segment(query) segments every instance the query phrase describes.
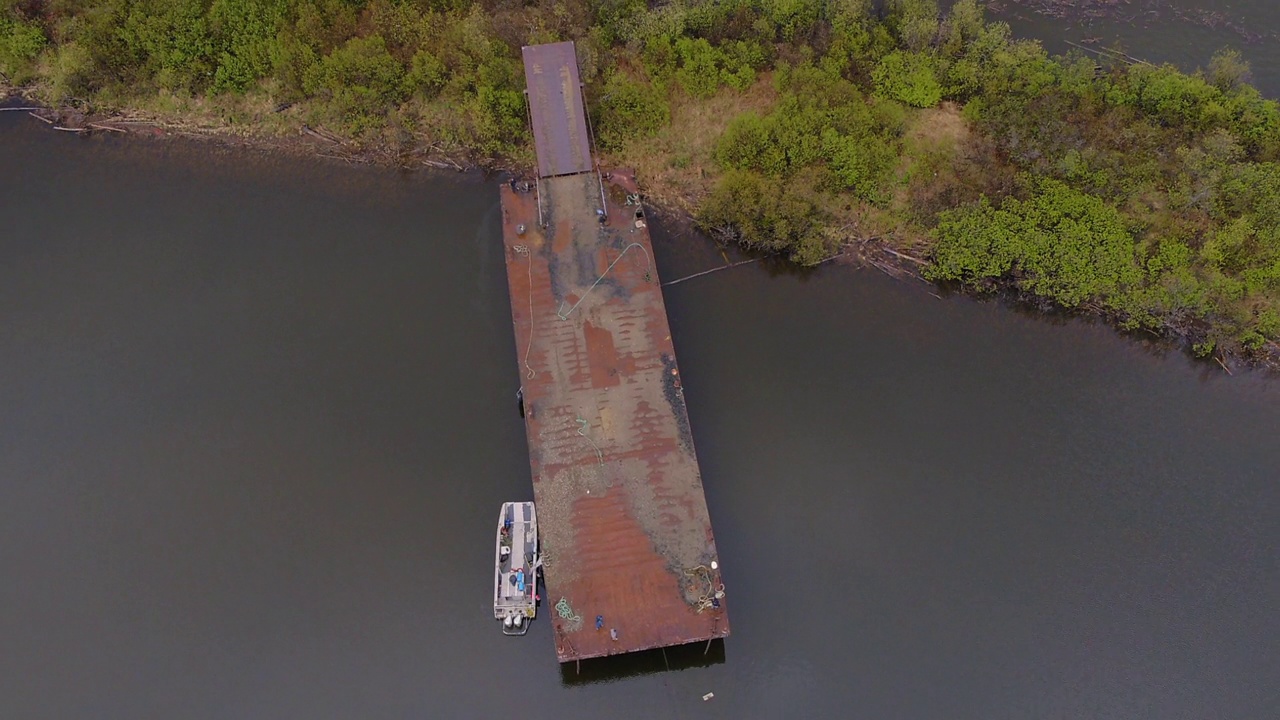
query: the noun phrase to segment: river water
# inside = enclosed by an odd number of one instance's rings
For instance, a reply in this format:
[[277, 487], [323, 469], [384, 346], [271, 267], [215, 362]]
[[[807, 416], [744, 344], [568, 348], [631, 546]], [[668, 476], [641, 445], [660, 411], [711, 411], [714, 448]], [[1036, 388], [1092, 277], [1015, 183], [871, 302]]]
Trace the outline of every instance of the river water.
[[[435, 178], [191, 146], [70, 137], [8, 112], [0, 116], [0, 718], [476, 718], [508, 713], [551, 718], [1240, 718], [1276, 717], [1280, 671], [1280, 383], [1150, 348], [1096, 324], [1031, 317], [995, 303], [932, 295], [929, 287], [836, 267], [801, 276], [750, 265], [669, 287], [667, 301], [729, 595], [734, 634], [723, 646], [662, 658], [625, 659], [575, 672], [557, 666], [545, 617], [521, 640], [504, 639], [490, 618], [492, 522], [501, 501], [531, 497], [524, 435], [513, 398], [519, 379], [505, 286], [496, 188], [482, 179]], [[668, 280], [722, 262], [708, 243], [658, 231], [657, 264]]]
[[1237, 49], [1251, 65], [1253, 83], [1269, 97], [1280, 97], [1280, 4], [1271, 0], [1129, 0], [1116, 4], [1114, 15], [1100, 19], [1051, 17], [1033, 10], [1047, 0], [997, 0], [987, 18], [1009, 22], [1015, 37], [1038, 38], [1052, 54], [1061, 54], [1073, 49], [1068, 41], [1099, 49], [1109, 49], [1117, 45], [1130, 55], [1154, 63], [1172, 63], [1187, 71], [1207, 67], [1212, 55], [1223, 48]]

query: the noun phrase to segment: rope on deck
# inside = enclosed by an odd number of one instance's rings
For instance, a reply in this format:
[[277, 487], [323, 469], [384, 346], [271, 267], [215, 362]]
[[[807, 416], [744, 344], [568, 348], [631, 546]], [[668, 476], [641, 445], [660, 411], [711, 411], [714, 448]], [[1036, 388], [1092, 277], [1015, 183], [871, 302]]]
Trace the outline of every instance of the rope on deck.
[[575, 420], [579, 426], [577, 433], [589, 442], [595, 451], [599, 464], [603, 469], [603, 464], [602, 453], [599, 447], [589, 435], [584, 432], [589, 426], [588, 422], [579, 415]]
[[529, 247], [523, 244], [517, 244], [512, 246], [513, 251], [518, 255], [523, 256], [526, 260], [528, 280], [529, 331], [523, 362], [527, 372], [527, 379], [533, 379], [537, 374], [530, 365], [529, 360], [534, 331], [534, 323], [532, 297], [532, 257]]
[[560, 617], [566, 621], [565, 624], [571, 632], [576, 631], [581, 628], [582, 620], [581, 616], [575, 614], [572, 608], [566, 598], [563, 597], [556, 603], [555, 608]]
[[647, 282], [651, 278], [653, 265], [652, 260], [647, 249], [639, 243], [630, 243], [592, 284], [583, 295], [568, 311], [558, 310], [557, 315], [561, 320], [566, 320], [581, 304], [586, 298], [628, 252], [633, 248], [639, 248], [645, 253], [647, 264], [645, 277]]
[[[712, 571], [704, 565], [699, 565], [684, 571], [684, 575], [702, 580], [706, 585], [706, 591], [699, 596], [695, 606], [698, 613], [715, 606], [714, 601], [724, 597], [724, 586], [721, 582], [717, 587], [712, 578]], [[690, 586], [690, 590], [697, 592], [699, 588]]]
[[601, 449], [585, 431], [589, 426], [588, 421], [583, 419], [580, 415], [576, 417], [576, 421], [579, 426], [577, 433], [589, 442], [594, 450], [597, 456], [600, 480], [606, 488], [612, 488], [612, 484], [606, 476], [602, 453]]

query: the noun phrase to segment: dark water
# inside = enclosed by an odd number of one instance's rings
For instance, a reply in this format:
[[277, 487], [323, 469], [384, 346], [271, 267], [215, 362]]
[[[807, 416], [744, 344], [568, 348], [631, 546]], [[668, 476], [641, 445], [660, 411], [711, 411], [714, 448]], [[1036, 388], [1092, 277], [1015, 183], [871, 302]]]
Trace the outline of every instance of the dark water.
[[1061, 54], [1073, 49], [1067, 42], [1096, 41], [1091, 47], [1104, 49], [1119, 45], [1128, 54], [1155, 63], [1172, 63], [1187, 71], [1207, 67], [1214, 53], [1224, 48], [1237, 49], [1251, 65], [1253, 82], [1267, 97], [1280, 97], [1280, 4], [1274, 0], [1130, 0], [1118, 4], [1115, 16], [1103, 19], [1057, 19], [1032, 11], [1040, 0], [996, 0], [988, 18], [1008, 22], [1015, 36], [1040, 39], [1050, 53]]
[[[1030, 318], [993, 303], [931, 298], [927, 288], [833, 267], [803, 279], [751, 265], [673, 286], [667, 296], [730, 598], [734, 634], [708, 667], [653, 673], [654, 659], [585, 670], [586, 683], [560, 673], [544, 617], [524, 640], [502, 638], [490, 616], [492, 521], [501, 501], [530, 497], [526, 449], [513, 395], [519, 380], [499, 245], [497, 194], [492, 184], [222, 153], [208, 148], [65, 137], [9, 112], [0, 128], [0, 718], [480, 718], [509, 714], [553, 718], [1240, 718], [1275, 718], [1280, 707], [1280, 383], [1151, 352], [1101, 326]], [[657, 262], [668, 279], [719, 261], [702, 240], [659, 237]]]

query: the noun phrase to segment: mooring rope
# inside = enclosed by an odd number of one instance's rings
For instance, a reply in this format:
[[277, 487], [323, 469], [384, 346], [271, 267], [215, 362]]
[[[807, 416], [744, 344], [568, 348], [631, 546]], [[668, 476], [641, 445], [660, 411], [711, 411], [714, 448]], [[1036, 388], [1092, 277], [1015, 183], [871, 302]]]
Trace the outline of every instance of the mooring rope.
[[[704, 565], [700, 565], [684, 570], [685, 576], [699, 578], [705, 582], [707, 587], [706, 591], [699, 596], [695, 606], [698, 613], [715, 606], [713, 601], [724, 597], [724, 588], [723, 584], [716, 586], [712, 579], [711, 570]], [[698, 590], [691, 587], [690, 590]]]
[[563, 597], [556, 603], [555, 608], [560, 617], [566, 620], [566, 625], [569, 625], [571, 631], [579, 629], [581, 625], [582, 620], [581, 616], [575, 614], [572, 608], [565, 597]]
[[[633, 248], [639, 248], [645, 253], [647, 265], [645, 276], [647, 282], [651, 280], [653, 263], [648, 251], [644, 246], [639, 243], [630, 243], [616, 258], [567, 312], [558, 311], [557, 314], [561, 320], [566, 320], [579, 306], [586, 298], [623, 257]], [[563, 307], [563, 301], [560, 306]]]
[[515, 253], [526, 258], [526, 262], [528, 281], [529, 333], [523, 360], [527, 373], [526, 378], [531, 380], [537, 375], [529, 363], [529, 358], [534, 332], [534, 323], [532, 297], [532, 256], [529, 247], [523, 244], [516, 244], [511, 247]]
[[579, 426], [578, 434], [587, 440], [591, 445], [597, 455], [598, 462], [603, 469], [603, 464], [602, 453], [599, 447], [590, 436], [584, 432], [588, 426], [588, 422], [580, 416], [575, 419]]

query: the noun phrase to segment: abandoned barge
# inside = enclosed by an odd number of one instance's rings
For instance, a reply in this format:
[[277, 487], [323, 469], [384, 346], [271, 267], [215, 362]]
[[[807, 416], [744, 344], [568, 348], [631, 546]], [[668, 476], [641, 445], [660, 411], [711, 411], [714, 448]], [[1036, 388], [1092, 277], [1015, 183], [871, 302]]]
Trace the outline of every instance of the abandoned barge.
[[634, 176], [627, 171], [602, 172], [594, 158], [573, 42], [524, 47], [523, 58], [538, 168], [532, 183], [512, 182], [500, 188], [505, 256], [538, 523], [543, 577], [558, 659], [563, 662], [722, 638], [729, 634], [725, 593], [648, 227]]

